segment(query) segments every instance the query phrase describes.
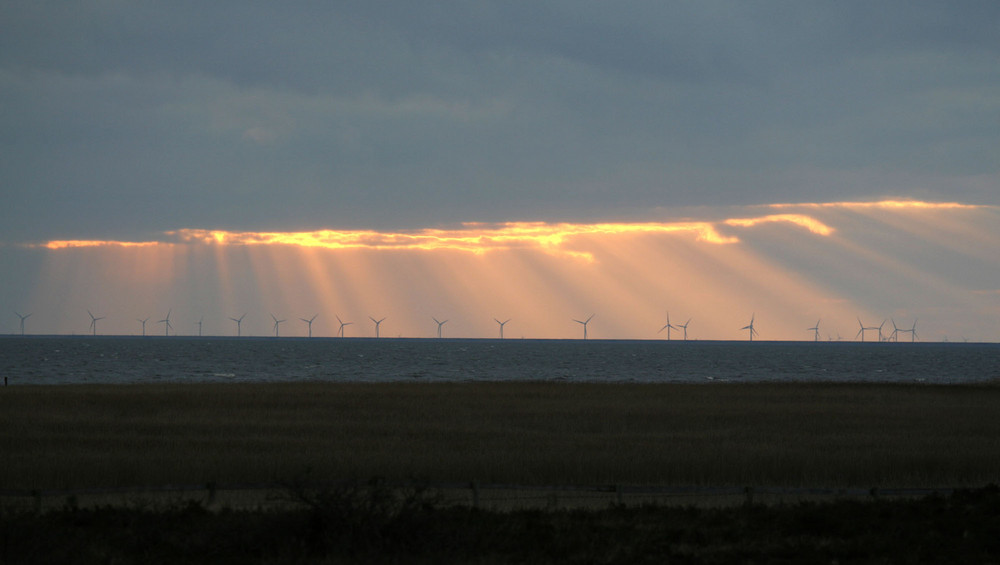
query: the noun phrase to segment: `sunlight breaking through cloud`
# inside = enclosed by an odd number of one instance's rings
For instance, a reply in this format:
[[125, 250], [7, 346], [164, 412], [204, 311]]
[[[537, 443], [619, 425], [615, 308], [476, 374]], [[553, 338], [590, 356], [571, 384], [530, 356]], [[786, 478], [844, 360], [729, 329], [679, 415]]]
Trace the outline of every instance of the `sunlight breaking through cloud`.
[[214, 246], [240, 245], [245, 246], [281, 245], [309, 248], [389, 250], [454, 250], [478, 254], [499, 250], [522, 249], [537, 249], [547, 253], [565, 255], [592, 261], [594, 256], [589, 252], [571, 248], [575, 240], [581, 237], [636, 234], [672, 234], [693, 236], [696, 241], [714, 244], [729, 244], [739, 242], [738, 238], [721, 234], [713, 222], [692, 222], [604, 223], [585, 224], [578, 223], [512, 222], [498, 224], [466, 223], [456, 229], [428, 229], [400, 232], [386, 232], [370, 230], [319, 230], [303, 232], [261, 232], [194, 229], [182, 229], [165, 232], [159, 241], [140, 242], [85, 240], [63, 240], [46, 242], [43, 246], [50, 249], [111, 246], [132, 247], [179, 244], [196, 244]]
[[831, 235], [834, 230], [822, 222], [809, 216], [797, 214], [777, 214], [753, 218], [731, 219], [726, 220], [725, 223], [729, 225], [748, 227], [752, 227], [762, 223], [781, 222], [786, 222], [801, 226], [807, 229], [812, 233], [825, 236]]
[[[709, 221], [640, 222], [622, 223], [584, 223], [510, 222], [495, 224], [468, 222], [455, 229], [429, 228], [409, 231], [339, 230], [329, 229], [298, 232], [264, 232], [199, 229], [178, 229], [165, 232], [155, 241], [75, 240], [53, 240], [40, 245], [50, 249], [109, 246], [140, 247], [164, 244], [241, 245], [247, 246], [280, 245], [334, 249], [413, 250], [456, 250], [478, 254], [499, 250], [532, 248], [555, 254], [561, 254], [588, 260], [594, 259], [590, 252], [571, 248], [578, 239], [589, 236], [641, 234], [673, 234], [694, 236], [696, 241], [717, 244], [732, 244], [740, 241], [737, 236], [720, 233], [719, 226], [752, 227], [769, 223], [790, 223], [805, 228], [815, 235], [830, 236], [835, 229], [809, 214], [782, 213]], [[765, 205], [769, 209], [824, 209], [839, 208], [851, 210], [944, 210], [988, 208], [983, 206], [955, 203], [941, 203], [910, 200], [887, 200], [874, 202], [785, 203]]]
[[51, 240], [41, 246], [53, 250], [59, 249], [74, 248], [97, 247], [153, 247], [161, 244], [164, 242], [156, 241], [135, 242], [127, 241], [101, 240]]
[[[36, 326], [47, 318], [52, 332], [85, 331], [87, 309], [106, 315], [105, 331], [128, 334], [150, 313], [174, 311], [177, 321], [220, 336], [233, 333], [232, 318], [244, 316], [243, 336], [273, 333], [271, 316], [292, 321], [316, 316], [315, 335], [336, 335], [340, 321], [352, 322], [348, 336], [374, 337], [369, 317], [386, 318], [383, 336], [435, 337], [434, 318], [449, 319], [449, 336], [494, 337], [496, 320], [512, 319], [507, 336], [576, 339], [580, 327], [571, 321], [596, 314], [590, 329], [593, 338], [657, 339], [666, 314], [692, 321], [691, 339], [746, 339], [741, 329], [754, 314], [762, 339], [813, 339], [805, 330], [821, 319], [824, 340], [850, 339], [857, 331], [857, 318], [908, 323], [920, 318], [925, 339], [966, 336], [995, 341], [1000, 307], [997, 285], [1000, 207], [885, 200], [873, 203], [784, 204], [723, 209], [712, 220], [697, 217], [655, 222], [549, 222], [467, 223], [456, 227], [404, 231], [330, 230], [267, 232], [184, 229], [165, 232], [149, 241], [60, 240], [28, 246], [44, 264], [23, 310], [38, 311]], [[308, 332], [305, 323], [289, 322], [288, 336]]]
[[771, 208], [834, 208], [857, 209], [871, 208], [880, 209], [968, 209], [987, 208], [991, 206], [976, 205], [953, 202], [930, 202], [914, 200], [883, 200], [870, 202], [838, 202], [816, 203], [778, 203], [766, 205]]
[[215, 230], [186, 229], [171, 231], [166, 234], [183, 243], [200, 243], [214, 245], [286, 245], [335, 249], [418, 250], [455, 250], [479, 254], [491, 251], [524, 248], [533, 248], [552, 253], [569, 255], [591, 260], [591, 254], [566, 247], [575, 237], [595, 235], [661, 233], [692, 234], [699, 241], [717, 244], [734, 243], [738, 241], [735, 237], [722, 236], [710, 222], [652, 223], [604, 223], [590, 224], [527, 222], [511, 222], [501, 224], [466, 223], [457, 229], [427, 229], [404, 232], [321, 230], [306, 232], [231, 232]]

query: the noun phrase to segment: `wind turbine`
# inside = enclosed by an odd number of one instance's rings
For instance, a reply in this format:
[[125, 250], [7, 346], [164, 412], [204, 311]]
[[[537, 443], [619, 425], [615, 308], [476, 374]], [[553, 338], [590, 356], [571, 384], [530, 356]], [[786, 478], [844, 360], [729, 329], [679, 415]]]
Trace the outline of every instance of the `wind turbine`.
[[574, 319], [573, 321], [577, 322], [583, 326], [583, 339], [586, 340], [587, 338], [587, 327], [589, 323], [594, 316], [593, 314], [584, 321]]
[[339, 337], [344, 338], [345, 336], [345, 326], [353, 324], [353, 322], [345, 322], [340, 319], [339, 316], [336, 316], [339, 323], [340, 324], [339, 329]]
[[[880, 340], [881, 340], [881, 326], [877, 327], [865, 327], [859, 317], [858, 320], [860, 329], [857, 335], [856, 333], [856, 339], [859, 335], [861, 337], [861, 341], [864, 342], [865, 340], [865, 331], [870, 330], [880, 330]], [[884, 320], [883, 323], [884, 326]]]
[[494, 319], [499, 325], [499, 335], [500, 339], [504, 339], [504, 326], [511, 320], [509, 319], [508, 319], [502, 322], [495, 318]]
[[684, 339], [686, 342], [687, 338], [687, 328], [689, 324], [692, 319], [690, 318], [682, 325], [677, 326], [681, 328], [682, 328], [684, 333]]
[[148, 321], [149, 317], [148, 317], [144, 319], [137, 319], [142, 325], [142, 336], [145, 337], [146, 333], [146, 322]]
[[20, 335], [24, 337], [25, 331], [25, 320], [33, 314], [30, 313], [26, 315], [21, 315], [19, 312], [15, 311], [15, 313], [20, 319], [19, 325], [20, 329]]
[[431, 318], [437, 323], [437, 336], [439, 339], [442, 338], [442, 326], [449, 320], [440, 321], [438, 320], [434, 317]]
[[313, 316], [313, 317], [309, 319], [301, 318], [299, 319], [308, 324], [308, 337], [311, 338], [312, 336], [312, 324], [315, 319], [318, 315], [318, 313]]
[[807, 328], [807, 331], [813, 331], [814, 333], [814, 341], [819, 341], [819, 327], [821, 319], [819, 320], [818, 320], [815, 326], [810, 328]]
[[87, 312], [91, 319], [91, 323], [89, 327], [92, 331], [92, 335], [96, 336], [96, 321], [106, 318], [103, 316], [99, 317], [95, 317], [88, 309]]
[[887, 339], [887, 341], [893, 341], [898, 342], [898, 332], [906, 330], [900, 330], [895, 323], [894, 319], [890, 318], [893, 327], [893, 331]]
[[202, 336], [202, 332], [203, 316], [202, 316], [197, 323], [197, 324], [199, 328], [198, 336], [200, 337]]
[[245, 313], [238, 318], [230, 317], [229, 319], [235, 322], [236, 322], [237, 328], [237, 337], [241, 337], [241, 324], [246, 315], [246, 313]]
[[911, 333], [911, 343], [915, 342], [916, 334], [915, 330], [917, 321], [915, 320], [911, 328], [909, 329], [899, 329], [898, 332], [901, 333]]
[[670, 323], [669, 311], [667, 312], [667, 323], [657, 332], [659, 333], [666, 329], [668, 333], [667, 341], [671, 341], [671, 330], [678, 329]]
[[887, 340], [884, 336], [882, 329], [883, 329], [884, 325], [887, 320], [884, 319], [882, 323], [877, 328], [879, 337], [879, 341], [880, 343]]
[[275, 337], [279, 337], [279, 327], [280, 323], [282, 323], [286, 321], [286, 319], [280, 319], [282, 320], [277, 319], [271, 312], [272, 319], [274, 320], [274, 324], [273, 326], [275, 334]]
[[753, 313], [750, 323], [746, 326], [740, 329], [743, 330], [749, 330], [749, 339], [752, 343], [754, 335], [758, 334], [754, 326], [755, 318], [755, 313]]
[[383, 317], [382, 319], [377, 320], [370, 316], [369, 317], [375, 324], [375, 328], [376, 338], [380, 338], [380, 324], [387, 318]]
[[172, 311], [172, 308], [168, 310], [168, 313], [164, 319], [158, 321], [157, 323], [161, 323], [165, 324], [165, 336], [169, 336], [169, 331], [172, 327], [169, 319]]

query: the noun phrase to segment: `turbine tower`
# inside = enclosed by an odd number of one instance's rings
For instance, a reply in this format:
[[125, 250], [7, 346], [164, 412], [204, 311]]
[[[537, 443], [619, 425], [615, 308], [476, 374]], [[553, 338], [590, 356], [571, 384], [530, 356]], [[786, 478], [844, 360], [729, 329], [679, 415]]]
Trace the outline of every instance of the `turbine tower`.
[[504, 339], [504, 326], [511, 320], [509, 319], [508, 319], [502, 322], [495, 318], [494, 319], [499, 325], [499, 337], [501, 340]]
[[241, 337], [241, 324], [246, 315], [246, 313], [245, 313], [238, 318], [230, 317], [229, 319], [235, 322], [237, 326], [237, 337]]
[[308, 337], [312, 339], [312, 324], [318, 315], [318, 313], [311, 318], [308, 319], [302, 318], [299, 319], [308, 324]]
[[384, 317], [381, 319], [376, 320], [374, 317], [369, 316], [370, 319], [374, 322], [375, 326], [375, 330], [376, 336], [374, 337], [379, 338], [380, 336], [380, 325], [386, 318]]
[[587, 327], [589, 323], [594, 316], [593, 314], [584, 321], [574, 319], [573, 321], [582, 325], [583, 327], [583, 339], [585, 340], [588, 338]]
[[683, 329], [684, 340], [686, 341], [687, 339], [687, 328], [692, 318], [690, 318], [682, 325], [677, 326]]
[[819, 327], [821, 319], [816, 321], [817, 322], [815, 326], [810, 328], [807, 328], [807, 331], [813, 331], [814, 333], [814, 341], [818, 342], [819, 340]]
[[202, 316], [197, 323], [198, 327], [199, 327], [198, 336], [200, 337], [202, 336], [202, 332], [203, 316]]
[[142, 327], [142, 336], [145, 337], [146, 335], [146, 322], [148, 321], [149, 317], [148, 317], [144, 319], [136, 319], [141, 323]]
[[87, 312], [91, 319], [91, 322], [89, 327], [92, 331], [92, 335], [96, 337], [96, 322], [105, 318], [104, 316], [99, 317], [95, 317], [88, 309]]
[[33, 314], [30, 313], [26, 315], [21, 315], [19, 312], [15, 311], [15, 313], [20, 319], [19, 323], [20, 333], [21, 337], [25, 335], [25, 320]]
[[758, 335], [758, 333], [754, 326], [755, 320], [755, 313], [753, 313], [751, 319], [750, 323], [746, 326], [742, 327], [741, 330], [749, 330], [749, 341], [752, 342], [755, 335]]
[[172, 308], [168, 310], [168, 313], [165, 318], [158, 321], [157, 323], [163, 323], [165, 326], [165, 336], [169, 336], [169, 331], [172, 327], [170, 320], [170, 315], [172, 311]]
[[278, 320], [271, 312], [272, 319], [274, 320], [273, 330], [274, 328], [275, 338], [279, 337], [279, 327], [280, 323], [283, 323], [287, 320], [285, 319]]
[[668, 333], [667, 340], [670, 341], [671, 339], [671, 330], [677, 329], [677, 327], [673, 326], [670, 322], [669, 312], [667, 312], [667, 323], [657, 332], [659, 333], [666, 329]]
[[437, 323], [437, 336], [439, 339], [442, 338], [442, 326], [449, 320], [440, 321], [438, 320], [434, 317], [431, 318]]
[[345, 326], [353, 324], [353, 322], [345, 322], [340, 319], [338, 315], [336, 317], [339, 323], [339, 338], [345, 338]]

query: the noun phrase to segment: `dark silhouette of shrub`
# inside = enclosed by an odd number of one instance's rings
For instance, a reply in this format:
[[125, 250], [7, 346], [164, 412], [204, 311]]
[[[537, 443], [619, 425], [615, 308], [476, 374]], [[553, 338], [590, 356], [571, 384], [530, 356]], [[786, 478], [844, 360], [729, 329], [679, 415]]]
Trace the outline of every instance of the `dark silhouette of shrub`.
[[394, 488], [378, 480], [321, 487], [294, 486], [287, 491], [297, 506], [249, 510], [211, 510], [195, 501], [157, 507], [149, 505], [89, 507], [71, 503], [50, 511], [0, 506], [0, 563], [73, 563], [82, 565], [117, 562], [170, 563], [393, 563], [479, 562], [484, 563], [838, 562], [843, 563], [900, 562], [1000, 562], [1000, 488], [994, 485], [980, 489], [955, 491], [952, 495], [893, 500], [889, 498], [711, 508], [648, 505], [636, 507], [615, 506], [594, 510], [526, 510], [503, 512], [442, 505], [436, 496], [416, 488]]

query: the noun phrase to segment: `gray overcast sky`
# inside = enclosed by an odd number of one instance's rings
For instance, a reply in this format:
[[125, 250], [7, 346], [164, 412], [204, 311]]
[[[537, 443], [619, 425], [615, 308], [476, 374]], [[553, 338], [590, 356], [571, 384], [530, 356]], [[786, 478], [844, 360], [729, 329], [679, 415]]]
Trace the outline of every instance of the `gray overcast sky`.
[[1000, 205], [1000, 1], [660, 2], [390, 2], [239, 2], [2, 2], [0, 18], [0, 242], [70, 238], [132, 238], [183, 227], [286, 231], [325, 228], [406, 229], [468, 221], [650, 219], [680, 207], [855, 200], [894, 196]]

